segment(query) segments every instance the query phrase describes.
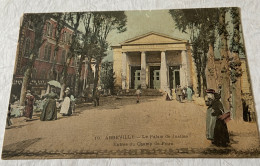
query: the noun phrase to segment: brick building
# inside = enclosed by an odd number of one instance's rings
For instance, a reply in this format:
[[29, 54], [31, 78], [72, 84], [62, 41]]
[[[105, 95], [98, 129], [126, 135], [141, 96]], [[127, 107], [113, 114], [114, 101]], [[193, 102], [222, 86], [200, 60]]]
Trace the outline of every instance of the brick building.
[[[56, 56], [54, 51], [56, 43], [55, 38], [55, 32], [57, 24], [54, 19], [49, 19], [46, 23], [43, 34], [43, 39], [47, 39], [43, 44], [39, 50], [39, 54], [34, 63], [34, 66], [31, 77], [31, 81], [29, 87], [33, 91], [38, 95], [45, 93], [47, 86], [47, 82], [50, 80], [55, 80], [60, 81], [61, 74], [63, 67], [65, 61], [68, 54], [73, 32], [73, 28], [67, 25], [62, 30], [57, 54]], [[12, 94], [15, 94], [16, 96], [20, 96], [22, 81], [26, 67], [26, 63], [28, 62], [29, 58], [30, 49], [32, 49], [35, 38], [35, 34], [33, 28], [29, 25], [28, 25], [21, 31], [22, 35], [18, 44], [15, 66], [12, 90]], [[68, 79], [67, 86], [73, 87], [75, 81], [76, 65], [76, 60], [72, 59], [70, 65], [68, 69]]]

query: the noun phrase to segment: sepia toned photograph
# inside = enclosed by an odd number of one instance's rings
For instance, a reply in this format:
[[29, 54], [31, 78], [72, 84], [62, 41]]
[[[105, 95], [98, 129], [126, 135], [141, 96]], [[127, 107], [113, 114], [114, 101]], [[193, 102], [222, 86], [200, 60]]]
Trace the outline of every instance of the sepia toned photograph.
[[11, 87], [11, 94], [5, 94], [10, 98], [9, 106], [6, 110], [7, 115], [5, 133], [2, 151], [2, 159], [8, 160], [27, 159], [66, 159], [91, 158], [260, 158], [259, 134], [257, 124], [257, 117], [250, 79], [250, 75], [245, 45], [243, 37], [243, 27], [239, 8], [209, 8], [187, 9], [124, 11], [107, 11], [60, 13], [25, 13], [21, 18], [13, 79]]

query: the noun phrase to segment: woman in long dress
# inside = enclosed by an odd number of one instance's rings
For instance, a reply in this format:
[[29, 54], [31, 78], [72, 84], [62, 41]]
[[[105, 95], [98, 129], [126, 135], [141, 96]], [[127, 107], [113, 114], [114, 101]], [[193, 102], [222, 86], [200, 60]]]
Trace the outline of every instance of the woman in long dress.
[[29, 119], [32, 119], [33, 109], [33, 107], [35, 99], [34, 97], [28, 89], [26, 96], [26, 102], [25, 113], [25, 117]]
[[43, 107], [43, 109], [40, 119], [42, 121], [47, 121], [56, 120], [57, 118], [57, 117], [56, 100], [54, 100], [59, 98], [59, 96], [55, 93], [55, 89], [53, 89], [52, 88], [51, 93], [45, 95], [44, 98], [46, 98], [46, 101]]
[[207, 93], [206, 105], [208, 106], [206, 113], [206, 137], [207, 139], [212, 141], [213, 143], [214, 137], [214, 130], [216, 122], [216, 116], [212, 116], [212, 114], [214, 111], [212, 107], [215, 99], [214, 95], [215, 91], [213, 89], [209, 89], [206, 91]]
[[65, 97], [63, 102], [62, 105], [60, 113], [61, 114], [64, 116], [70, 116], [72, 113], [71, 100], [70, 95], [71, 97], [70, 93], [70, 89], [68, 88], [66, 88], [65, 93], [66, 97]]
[[212, 106], [212, 108], [214, 111], [211, 115], [216, 117], [216, 122], [214, 130], [214, 137], [213, 144], [215, 144], [217, 146], [227, 147], [230, 142], [229, 137], [229, 135], [226, 123], [223, 119], [220, 118], [221, 115], [224, 114], [224, 109], [222, 103], [220, 101], [221, 96], [220, 95], [216, 93], [214, 102]]
[[193, 92], [191, 88], [188, 86], [187, 89], [187, 97], [188, 101], [192, 101], [192, 96]]

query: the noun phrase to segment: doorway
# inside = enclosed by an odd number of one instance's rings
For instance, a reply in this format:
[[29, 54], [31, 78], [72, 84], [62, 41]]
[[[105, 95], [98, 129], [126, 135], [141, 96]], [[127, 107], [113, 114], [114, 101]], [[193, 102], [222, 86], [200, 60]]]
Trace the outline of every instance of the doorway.
[[178, 66], [170, 66], [169, 69], [169, 77], [170, 85], [170, 89], [176, 89], [177, 85], [180, 85], [180, 67]]
[[131, 69], [131, 84], [130, 88], [133, 89], [137, 89], [140, 84], [141, 86], [141, 77], [140, 79], [141, 75], [141, 67], [139, 66], [132, 66]]
[[150, 88], [153, 89], [160, 89], [160, 66], [150, 66]]

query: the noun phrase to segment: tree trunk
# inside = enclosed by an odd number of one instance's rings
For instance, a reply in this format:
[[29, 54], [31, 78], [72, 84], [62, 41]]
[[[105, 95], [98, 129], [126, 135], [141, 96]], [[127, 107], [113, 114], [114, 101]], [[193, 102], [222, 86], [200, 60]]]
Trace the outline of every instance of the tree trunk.
[[241, 87], [241, 83], [239, 78], [235, 83], [232, 84], [232, 102], [233, 112], [232, 110], [233, 114], [233, 118], [237, 120], [242, 120], [243, 118], [243, 109], [242, 104]]
[[24, 75], [23, 80], [21, 91], [20, 100], [20, 106], [24, 106], [25, 105], [25, 101], [26, 93], [28, 87], [27, 87], [29, 83], [31, 74], [31, 70], [32, 72], [31, 68], [27, 68], [29, 69], [26, 69], [26, 71]]
[[215, 60], [213, 47], [211, 43], [209, 45], [209, 50], [207, 56], [207, 63], [205, 73], [206, 74], [207, 88], [212, 89], [214, 89], [216, 91], [218, 87], [217, 80], [217, 78], [215, 68]]
[[99, 72], [100, 60], [97, 60], [97, 62], [95, 68], [96, 69], [95, 72], [94, 82], [93, 95], [94, 97], [96, 94], [96, 90], [98, 85], [99, 75], [100, 73]]
[[220, 44], [221, 48], [220, 52], [221, 54], [221, 91], [221, 99], [225, 111], [229, 111], [230, 109], [230, 81], [229, 62], [228, 56], [227, 39], [227, 34], [225, 22], [225, 16], [226, 12], [225, 9], [220, 9], [220, 15], [219, 20], [220, 26], [219, 30], [220, 32], [221, 46]]
[[61, 87], [60, 96], [60, 100], [63, 100], [65, 88], [66, 88], [66, 84], [64, 83], [62, 83]]
[[66, 90], [67, 78], [67, 73], [68, 75], [67, 71], [70, 63], [70, 59], [67, 59], [66, 63], [64, 65], [62, 73], [61, 89], [60, 94], [60, 100], [63, 100], [64, 94], [65, 88]]
[[82, 63], [84, 59], [84, 58], [82, 55], [79, 62], [79, 65], [77, 71], [75, 83], [75, 96], [79, 96], [80, 94], [79, 93], [81, 88], [80, 85], [81, 74], [82, 68]]

